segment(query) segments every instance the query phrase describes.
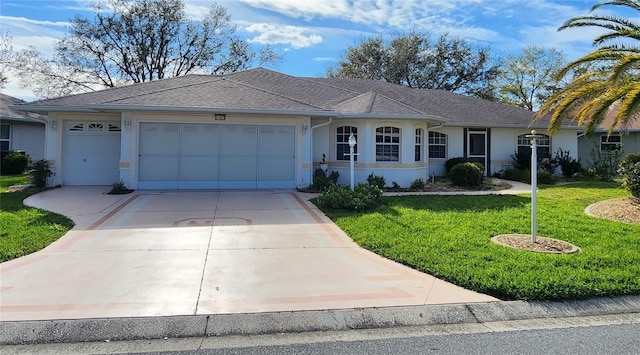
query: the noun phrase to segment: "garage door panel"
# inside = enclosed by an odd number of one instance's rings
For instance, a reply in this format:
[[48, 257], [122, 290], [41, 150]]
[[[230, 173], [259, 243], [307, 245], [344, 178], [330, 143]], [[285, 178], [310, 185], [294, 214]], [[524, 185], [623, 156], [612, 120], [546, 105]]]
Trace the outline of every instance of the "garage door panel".
[[140, 181], [177, 181], [178, 179], [179, 158], [176, 156], [169, 157], [163, 156], [142, 156], [140, 159]]
[[218, 155], [219, 151], [219, 143], [218, 139], [219, 131], [219, 126], [211, 124], [183, 124], [181, 132], [182, 133], [181, 146], [181, 150], [182, 154], [191, 154]]
[[219, 180], [219, 169], [218, 171], [219, 161], [218, 156], [181, 156], [180, 175], [180, 179], [184, 181], [196, 181]]
[[255, 155], [253, 156], [222, 156], [220, 159], [221, 163], [220, 180], [229, 181], [229, 180], [248, 181], [256, 181], [257, 177], [257, 159]]
[[259, 148], [259, 154], [282, 155], [292, 156], [294, 151], [295, 137], [295, 128], [292, 126], [260, 126]]
[[140, 127], [141, 131], [140, 137], [139, 150], [140, 154], [144, 155], [148, 154], [157, 155], [171, 155], [179, 153], [180, 145], [179, 124], [157, 123], [142, 123]]
[[258, 162], [258, 180], [283, 180], [292, 181], [294, 174], [294, 167], [292, 164], [290, 159], [284, 159], [281, 157], [266, 157], [262, 156]]

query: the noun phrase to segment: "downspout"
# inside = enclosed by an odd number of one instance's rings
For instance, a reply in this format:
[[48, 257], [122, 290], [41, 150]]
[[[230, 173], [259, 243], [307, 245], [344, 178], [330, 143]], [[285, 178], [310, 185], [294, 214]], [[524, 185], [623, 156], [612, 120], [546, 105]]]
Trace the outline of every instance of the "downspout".
[[[426, 156], [425, 156], [427, 164], [426, 169], [426, 179], [427, 183], [429, 181], [430, 171], [429, 150], [428, 138], [430, 129], [429, 125], [427, 123], [427, 128], [425, 136]], [[432, 129], [436, 129], [441, 128], [444, 124], [445, 123], [441, 123], [437, 125], [430, 128]]]

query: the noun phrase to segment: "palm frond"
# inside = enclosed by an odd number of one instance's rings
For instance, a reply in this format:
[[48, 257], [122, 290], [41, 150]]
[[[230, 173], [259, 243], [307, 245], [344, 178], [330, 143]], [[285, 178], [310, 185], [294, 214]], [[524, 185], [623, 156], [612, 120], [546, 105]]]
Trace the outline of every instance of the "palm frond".
[[593, 6], [590, 10], [590, 12], [592, 12], [604, 6], [616, 6], [629, 7], [635, 10], [636, 10], [640, 11], [640, 3], [636, 0], [609, 0], [611, 1], [607, 1], [599, 3]]
[[640, 83], [634, 82], [630, 84], [631, 87], [626, 94], [626, 96], [621, 102], [621, 104], [616, 114], [614, 123], [610, 129], [610, 131], [617, 127], [624, 128], [630, 124], [630, 121], [636, 121], [640, 115]]

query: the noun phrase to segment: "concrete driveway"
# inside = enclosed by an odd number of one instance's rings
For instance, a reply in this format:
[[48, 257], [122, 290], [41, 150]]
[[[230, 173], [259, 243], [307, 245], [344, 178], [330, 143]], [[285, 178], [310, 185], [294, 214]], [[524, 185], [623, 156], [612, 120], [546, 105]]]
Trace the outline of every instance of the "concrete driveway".
[[466, 290], [388, 260], [360, 248], [308, 200], [307, 195], [293, 191], [143, 191], [117, 196], [104, 194], [108, 187], [65, 187], [34, 195], [26, 200], [26, 204], [60, 213], [73, 219], [77, 225], [63, 237], [43, 250], [21, 258], [0, 264], [0, 321], [210, 314], [330, 309], [497, 301], [491, 297]]

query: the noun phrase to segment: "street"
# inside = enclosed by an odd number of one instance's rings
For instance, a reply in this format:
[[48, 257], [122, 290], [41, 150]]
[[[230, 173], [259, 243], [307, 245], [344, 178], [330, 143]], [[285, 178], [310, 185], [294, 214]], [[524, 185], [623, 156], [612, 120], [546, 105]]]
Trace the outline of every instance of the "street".
[[12, 346], [3, 347], [1, 354], [43, 353], [52, 354], [213, 354], [370, 354], [575, 354], [579, 353], [600, 354], [640, 354], [640, 314], [615, 315], [528, 320], [474, 324], [466, 324], [342, 331], [200, 338], [101, 342], [66, 344], [51, 344]]

